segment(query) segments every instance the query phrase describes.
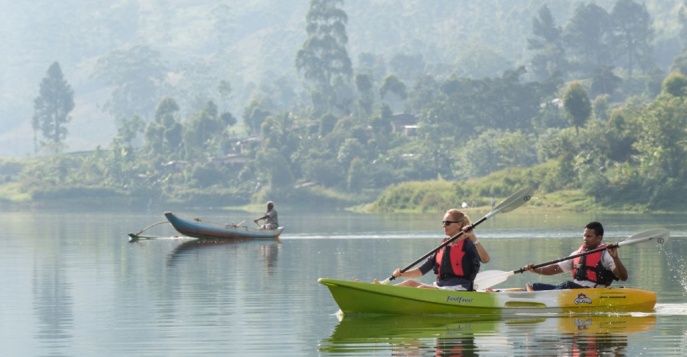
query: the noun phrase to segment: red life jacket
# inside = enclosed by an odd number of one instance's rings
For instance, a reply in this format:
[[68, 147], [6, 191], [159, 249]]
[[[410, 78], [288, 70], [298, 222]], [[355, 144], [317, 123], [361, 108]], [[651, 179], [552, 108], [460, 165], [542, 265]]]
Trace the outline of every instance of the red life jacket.
[[[609, 286], [613, 281], [618, 279], [613, 273], [613, 272], [605, 268], [602, 263], [602, 255], [605, 251], [604, 250], [574, 258], [573, 263], [572, 275], [573, 279], [590, 281], [607, 286]], [[583, 252], [587, 250], [583, 244], [579, 251]], [[607, 247], [607, 244], [603, 244], [594, 249]]]
[[[448, 247], [450, 252], [450, 259], [452, 267], [453, 274], [459, 277], [463, 277], [465, 276], [463, 268], [463, 258], [465, 254], [464, 247], [464, 243], [465, 239], [461, 239], [461, 240]], [[445, 249], [443, 248], [437, 252], [436, 257], [436, 273], [439, 278], [441, 274], [441, 265], [443, 256]]]

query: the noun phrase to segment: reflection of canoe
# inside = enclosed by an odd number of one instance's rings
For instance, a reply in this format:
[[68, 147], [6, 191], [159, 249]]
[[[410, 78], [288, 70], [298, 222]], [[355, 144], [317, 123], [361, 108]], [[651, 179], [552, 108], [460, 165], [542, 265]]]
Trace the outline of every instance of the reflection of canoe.
[[202, 249], [212, 249], [221, 246], [229, 246], [234, 245], [238, 247], [255, 246], [261, 252], [261, 256], [267, 261], [268, 268], [273, 266], [276, 262], [277, 254], [277, 248], [279, 244], [279, 240], [265, 240], [243, 239], [202, 239], [190, 238], [188, 241], [184, 241], [173, 249], [170, 253], [168, 259], [168, 265], [172, 265], [179, 260], [185, 255], [191, 252]]
[[336, 341], [383, 338], [381, 339], [425, 338], [435, 337], [440, 338], [451, 338], [463, 335], [494, 335], [507, 336], [514, 335], [516, 331], [545, 333], [549, 331], [556, 331], [562, 334], [624, 334], [641, 332], [649, 330], [655, 325], [656, 319], [655, 315], [633, 316], [628, 314], [594, 315], [558, 316], [512, 316], [508, 318], [477, 316], [439, 316], [381, 315], [342, 319], [336, 327], [329, 340]]
[[344, 314], [358, 313], [377, 314], [448, 314], [471, 315], [503, 315], [519, 313], [565, 313], [630, 312], [652, 312], [656, 301], [656, 295], [652, 292], [629, 288], [596, 288], [565, 290], [556, 290], [529, 292], [523, 290], [498, 292], [454, 291], [423, 289], [329, 279], [322, 278], [318, 282], [328, 287], [334, 299]]
[[165, 216], [175, 229], [180, 233], [186, 236], [204, 239], [277, 239], [283, 231], [283, 226], [275, 230], [255, 229], [249, 228], [245, 226], [221, 225], [202, 221], [198, 219], [190, 220], [181, 218], [170, 212], [165, 212]]
[[183, 242], [175, 247], [171, 254], [172, 255], [177, 255], [188, 251], [210, 247], [228, 245], [243, 242], [242, 240], [212, 239], [192, 239]]

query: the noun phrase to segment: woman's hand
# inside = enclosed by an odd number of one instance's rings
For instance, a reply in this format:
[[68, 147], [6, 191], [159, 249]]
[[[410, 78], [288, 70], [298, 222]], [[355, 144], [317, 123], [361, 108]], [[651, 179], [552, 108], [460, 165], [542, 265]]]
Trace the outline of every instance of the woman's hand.
[[467, 226], [463, 226], [462, 231], [464, 236], [474, 242], [477, 239], [472, 225], [465, 225]]

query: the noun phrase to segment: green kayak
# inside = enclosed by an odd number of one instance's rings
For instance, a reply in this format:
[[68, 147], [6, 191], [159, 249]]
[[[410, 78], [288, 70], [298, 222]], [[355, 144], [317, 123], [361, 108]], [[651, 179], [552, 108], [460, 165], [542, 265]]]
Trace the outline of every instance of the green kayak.
[[527, 292], [521, 289], [510, 289], [497, 292], [471, 291], [454, 291], [431, 289], [425, 289], [322, 278], [317, 281], [326, 286], [343, 314], [446, 314], [469, 315], [503, 315], [519, 313], [545, 313], [652, 312], [656, 302], [656, 296], [654, 292], [622, 287], [597, 288]]

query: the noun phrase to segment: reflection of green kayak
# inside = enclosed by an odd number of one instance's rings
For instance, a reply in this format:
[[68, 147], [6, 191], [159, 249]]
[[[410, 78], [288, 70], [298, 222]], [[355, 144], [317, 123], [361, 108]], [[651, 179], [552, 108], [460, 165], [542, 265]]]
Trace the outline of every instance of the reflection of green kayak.
[[550, 317], [538, 316], [513, 316], [506, 319], [500, 319], [496, 317], [472, 316], [462, 316], [458, 317], [444, 316], [378, 315], [341, 319], [330, 339], [333, 340], [381, 338], [389, 339], [394, 338], [453, 337], [463, 335], [494, 334], [499, 335], [512, 334], [513, 330], [531, 331], [557, 331], [561, 333], [616, 333], [625, 334], [646, 331], [650, 329], [655, 325], [656, 319], [655, 315], [635, 316], [627, 315], [599, 315], [555, 316]]
[[318, 282], [327, 286], [343, 314], [445, 314], [468, 315], [510, 315], [518, 313], [584, 313], [615, 312], [652, 312], [656, 301], [656, 295], [652, 292], [629, 288], [596, 288], [565, 290], [556, 290], [529, 292], [520, 290], [499, 292], [457, 291], [412, 288], [406, 287], [329, 279], [321, 278]]
[[501, 320], [497, 317], [488, 318], [477, 316], [465, 316], [455, 317], [431, 315], [422, 316], [400, 315], [378, 315], [374, 316], [363, 316], [342, 319], [337, 326], [331, 337], [332, 340], [379, 338], [390, 339], [416, 338], [427, 337], [453, 337], [466, 334], [487, 333], [497, 330], [500, 323], [524, 323], [544, 320], [544, 318], [526, 318], [515, 320]]
[[321, 351], [336, 352], [383, 349], [383, 346], [409, 346], [430, 339], [440, 341], [451, 341], [452, 344], [469, 345], [477, 338], [483, 337], [488, 341], [492, 341], [496, 335], [500, 346], [514, 343], [504, 338], [510, 336], [517, 341], [520, 336], [543, 336], [554, 341], [558, 339], [565, 340], [566, 336], [578, 336], [586, 338], [593, 336], [606, 336], [603, 340], [626, 339], [626, 335], [651, 330], [655, 325], [656, 319], [655, 315], [633, 316], [628, 314], [598, 315], [585, 315], [549, 317], [541, 316], [513, 316], [504, 320], [497, 317], [471, 316], [430, 316], [392, 315], [358, 316], [341, 320], [330, 337], [321, 342]]

